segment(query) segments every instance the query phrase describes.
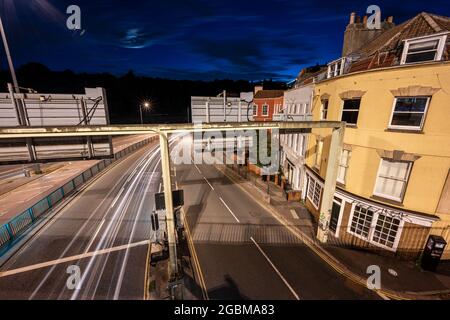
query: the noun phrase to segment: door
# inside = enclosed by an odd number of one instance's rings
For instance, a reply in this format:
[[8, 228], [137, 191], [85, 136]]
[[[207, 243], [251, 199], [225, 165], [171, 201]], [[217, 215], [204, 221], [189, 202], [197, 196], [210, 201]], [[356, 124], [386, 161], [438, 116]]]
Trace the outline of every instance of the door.
[[330, 227], [329, 227], [332, 232], [335, 233], [336, 233], [338, 223], [341, 209], [341, 204], [342, 200], [338, 198], [334, 197], [333, 202], [331, 214]]

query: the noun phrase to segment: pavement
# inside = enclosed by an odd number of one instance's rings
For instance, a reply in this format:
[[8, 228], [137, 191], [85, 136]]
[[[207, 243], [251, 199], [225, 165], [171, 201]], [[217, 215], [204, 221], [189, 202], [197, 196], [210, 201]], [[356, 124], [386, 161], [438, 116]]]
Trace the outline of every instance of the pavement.
[[212, 165], [194, 165], [183, 164], [175, 166], [174, 175], [175, 184], [184, 191], [185, 199], [184, 212], [187, 223], [186, 227], [189, 240], [192, 244], [192, 258], [197, 274], [189, 281], [192, 295], [202, 300], [201, 292], [205, 292], [208, 299], [284, 299], [288, 300], [313, 299], [347, 299], [351, 300], [366, 299], [383, 299], [377, 293], [351, 281], [337, 272], [327, 264], [299, 238], [294, 235], [263, 205], [252, 195], [245, 192], [227, 175]]
[[150, 231], [150, 212], [154, 206], [153, 194], [159, 190], [161, 177], [159, 151], [156, 141], [140, 149], [108, 167], [89, 181], [85, 187], [68, 202], [54, 209], [53, 217], [44, 223], [35, 234], [24, 242], [18, 244], [19, 248], [0, 268], [0, 299], [144, 299], [146, 295], [147, 271]]
[[[395, 298], [413, 299], [418, 298], [423, 299], [450, 298], [450, 261], [442, 261], [436, 272], [425, 271], [414, 261], [406, 261], [364, 250], [339, 246], [337, 241], [330, 238], [330, 244], [324, 245], [315, 241], [315, 234], [318, 226], [309, 212], [299, 201], [287, 201], [283, 190], [273, 182], [269, 182], [270, 204], [266, 204], [288, 225], [298, 231], [303, 236], [308, 239], [310, 244], [321, 251], [330, 265], [344, 273], [351, 279], [355, 281], [365, 281], [368, 276], [366, 272], [369, 265], [380, 265], [382, 288], [388, 296]], [[255, 195], [260, 195], [267, 192], [267, 182], [242, 167], [238, 171], [237, 166], [230, 167], [221, 165], [220, 169], [248, 192]]]

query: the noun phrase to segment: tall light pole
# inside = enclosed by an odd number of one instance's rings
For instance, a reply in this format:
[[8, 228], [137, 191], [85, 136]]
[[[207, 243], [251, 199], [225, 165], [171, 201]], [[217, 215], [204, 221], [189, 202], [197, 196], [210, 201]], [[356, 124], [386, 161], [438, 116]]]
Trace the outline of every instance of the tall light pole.
[[150, 107], [150, 103], [148, 102], [144, 102], [142, 105], [141, 103], [139, 107], [140, 112], [140, 116], [141, 124], [143, 124], [143, 110], [142, 112], [143, 106], [146, 110], [147, 109]]
[[[17, 79], [9, 48], [6, 35], [3, 24], [2, 19], [0, 14], [0, 32], [5, 50], [8, 63], [13, 83], [13, 88], [15, 93], [20, 94], [20, 90]], [[12, 93], [12, 97], [13, 103], [16, 107], [19, 117], [19, 124], [27, 126], [27, 113], [24, 102], [18, 98], [16, 105], [16, 100]], [[27, 138], [26, 141], [27, 148], [29, 152], [30, 161], [36, 161], [36, 155], [33, 143], [31, 138]]]
[[1, 17], [0, 15], [0, 31], [2, 39], [6, 54], [9, 67], [13, 83], [14, 89], [16, 93], [20, 93], [20, 91], [18, 83], [13, 64], [8, 44]]

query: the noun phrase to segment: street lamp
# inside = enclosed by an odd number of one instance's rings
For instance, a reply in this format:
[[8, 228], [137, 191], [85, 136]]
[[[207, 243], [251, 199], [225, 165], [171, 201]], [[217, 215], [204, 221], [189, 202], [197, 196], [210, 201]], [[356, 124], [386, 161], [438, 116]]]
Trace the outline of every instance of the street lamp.
[[141, 124], [143, 124], [143, 113], [142, 109], [144, 108], [146, 109], [150, 108], [150, 103], [147, 101], [145, 102], [139, 106], [140, 108], [140, 114]]

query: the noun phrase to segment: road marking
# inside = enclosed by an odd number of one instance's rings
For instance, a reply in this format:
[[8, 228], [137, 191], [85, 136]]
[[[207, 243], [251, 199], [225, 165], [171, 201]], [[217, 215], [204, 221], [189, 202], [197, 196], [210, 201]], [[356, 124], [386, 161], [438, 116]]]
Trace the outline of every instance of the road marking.
[[291, 209], [290, 212], [293, 218], [295, 219], [299, 219], [299, 218], [295, 210], [296, 209]]
[[384, 300], [391, 300], [391, 299], [381, 292], [377, 290], [375, 292]]
[[214, 190], [215, 190], [213, 186], [211, 184], [206, 177], [203, 177], [204, 179], [213, 191]]
[[69, 262], [82, 259], [96, 256], [113, 252], [120, 251], [139, 246], [146, 245], [149, 243], [149, 239], [133, 243], [99, 250], [76, 255], [58, 259], [36, 264], [28, 266], [10, 270], [0, 272], [0, 277], [4, 277], [17, 274], [26, 272], [51, 266]]
[[239, 219], [236, 216], [233, 212], [225, 202], [222, 198], [223, 197], [219, 197], [219, 198], [221, 201], [225, 206], [228, 210], [238, 223], [240, 223]]
[[299, 296], [276, 267], [269, 258], [266, 254], [258, 244], [253, 238], [254, 237], [250, 237], [251, 241], [254, 243], [257, 248], [268, 262], [277, 274], [288, 288], [297, 300], [301, 300]]
[[202, 174], [202, 173], [198, 167], [197, 164], [194, 164], [195, 167], [200, 174]]
[[103, 218], [96, 231], [94, 234], [94, 235], [91, 239], [84, 253], [87, 253], [89, 250], [91, 246], [95, 240], [97, 236], [105, 221], [105, 218]]
[[113, 208], [115, 204], [121, 195], [124, 190], [124, 187], [122, 187], [120, 191], [113, 201], [110, 207], [111, 208]]

